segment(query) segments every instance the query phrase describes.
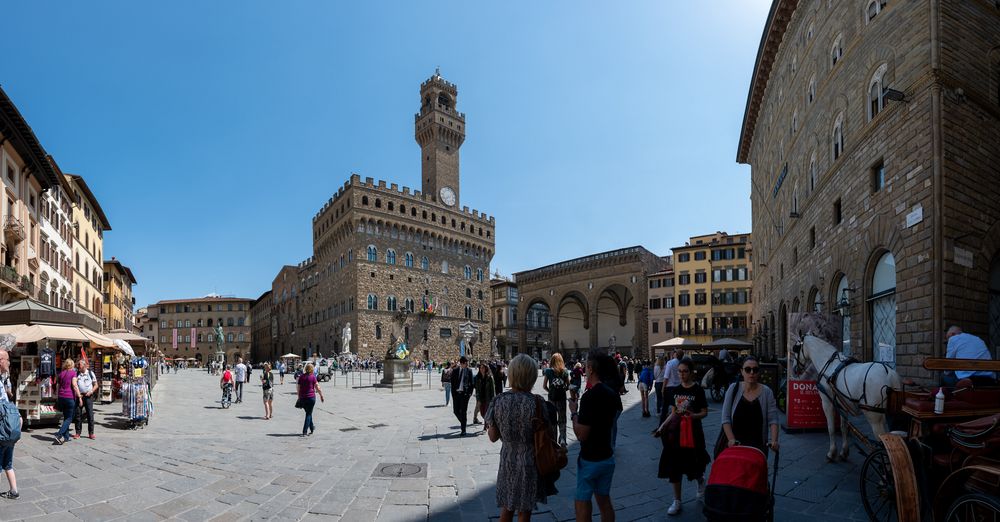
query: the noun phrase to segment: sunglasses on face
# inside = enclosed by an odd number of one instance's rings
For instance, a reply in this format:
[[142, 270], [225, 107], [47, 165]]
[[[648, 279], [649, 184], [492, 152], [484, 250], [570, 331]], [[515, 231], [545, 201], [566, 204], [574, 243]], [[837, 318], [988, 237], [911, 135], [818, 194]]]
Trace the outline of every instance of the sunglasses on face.
[[689, 370], [683, 370], [679, 369], [678, 372], [679, 373], [689, 373]]
[[744, 367], [743, 370], [746, 373], [754, 374], [758, 373], [759, 369], [758, 367]]

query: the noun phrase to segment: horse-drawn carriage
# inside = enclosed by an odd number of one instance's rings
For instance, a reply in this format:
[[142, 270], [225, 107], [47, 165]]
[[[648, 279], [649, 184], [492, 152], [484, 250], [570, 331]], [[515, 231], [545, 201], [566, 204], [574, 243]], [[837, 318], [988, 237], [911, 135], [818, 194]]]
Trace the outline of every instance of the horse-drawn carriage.
[[[862, 363], [851, 360], [818, 338], [807, 336], [792, 348], [794, 363], [800, 369], [810, 360], [818, 370], [818, 385], [828, 421], [831, 444], [828, 460], [832, 462], [837, 455], [833, 434], [834, 412], [840, 414], [843, 439], [840, 459], [845, 460], [848, 454], [847, 437], [851, 435], [866, 458], [861, 470], [860, 483], [862, 503], [871, 521], [931, 522], [1000, 521], [1000, 386], [973, 386], [969, 381], [960, 381], [954, 388], [945, 388], [944, 412], [935, 414], [935, 395], [938, 388], [924, 389], [901, 381], [895, 371], [880, 363]], [[927, 358], [923, 364], [926, 370], [1000, 371], [1000, 361]], [[861, 412], [866, 416], [877, 439], [870, 438], [848, 421], [849, 415]], [[905, 429], [886, 433], [886, 417], [891, 425]]]
[[694, 366], [694, 380], [698, 381], [715, 402], [721, 402], [728, 386], [739, 379], [739, 365], [731, 361], [722, 361], [713, 354], [693, 353], [690, 356]]

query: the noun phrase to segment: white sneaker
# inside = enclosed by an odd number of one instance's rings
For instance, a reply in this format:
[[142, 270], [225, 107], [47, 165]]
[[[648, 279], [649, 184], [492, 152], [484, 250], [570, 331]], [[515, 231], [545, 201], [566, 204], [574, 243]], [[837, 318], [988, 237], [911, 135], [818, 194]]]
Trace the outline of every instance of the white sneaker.
[[706, 482], [703, 480], [698, 481], [697, 493], [697, 500], [703, 503], [704, 501]]
[[679, 499], [675, 499], [672, 503], [668, 509], [667, 514], [672, 516], [680, 513], [681, 509], [681, 503]]

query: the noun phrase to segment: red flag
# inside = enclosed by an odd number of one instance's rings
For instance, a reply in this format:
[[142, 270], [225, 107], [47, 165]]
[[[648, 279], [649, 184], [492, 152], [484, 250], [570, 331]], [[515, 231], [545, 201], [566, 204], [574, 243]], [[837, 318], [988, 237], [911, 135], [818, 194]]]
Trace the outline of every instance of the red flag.
[[86, 352], [84, 348], [81, 348], [81, 355], [80, 359], [85, 362], [89, 364], [89, 363]]

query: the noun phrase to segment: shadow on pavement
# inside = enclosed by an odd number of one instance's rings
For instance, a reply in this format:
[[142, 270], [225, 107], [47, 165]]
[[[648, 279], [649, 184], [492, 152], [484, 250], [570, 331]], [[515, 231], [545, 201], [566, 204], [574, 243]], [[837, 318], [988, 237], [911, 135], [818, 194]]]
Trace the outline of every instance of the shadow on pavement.
[[299, 437], [302, 435], [298, 433], [274, 433], [272, 434], [266, 434], [267, 436], [272, 437]]
[[438, 404], [440, 405], [425, 405], [424, 407], [429, 409], [432, 408], [442, 408], [448, 406], [446, 405], [442, 405]]

